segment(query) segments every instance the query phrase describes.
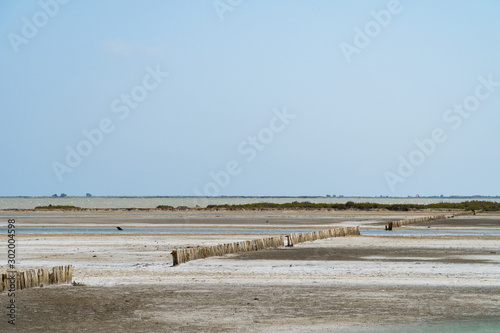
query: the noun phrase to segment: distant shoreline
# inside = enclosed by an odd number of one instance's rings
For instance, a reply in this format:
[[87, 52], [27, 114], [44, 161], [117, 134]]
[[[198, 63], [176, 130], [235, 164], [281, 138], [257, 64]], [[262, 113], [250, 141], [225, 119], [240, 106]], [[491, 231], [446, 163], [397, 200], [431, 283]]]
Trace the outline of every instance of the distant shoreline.
[[240, 210], [267, 210], [276, 209], [280, 210], [287, 209], [295, 210], [302, 209], [308, 210], [317, 209], [341, 210], [352, 209], [362, 210], [379, 209], [401, 211], [443, 208], [448, 209], [487, 210], [500, 210], [500, 198], [492, 197], [488, 198], [480, 197], [441, 198], [421, 197], [417, 198], [399, 197], [390, 198], [385, 197], [255, 197], [0, 197], [0, 210], [30, 210], [47, 208], [51, 207], [58, 210], [70, 209], [75, 210], [153, 210], [157, 209], [185, 211], [189, 209]]
[[159, 198], [179, 198], [190, 199], [188, 198], [197, 199], [212, 199], [241, 198], [260, 199], [280, 198], [291, 199], [295, 198], [299, 199], [303, 198], [320, 199], [388, 199], [449, 199], [500, 199], [500, 196], [485, 196], [481, 195], [463, 196], [388, 196], [71, 196], [66, 196], [0, 196], [0, 199], [5, 198], [27, 198], [34, 199], [38, 198], [43, 199], [52, 199], [50, 198], [67, 199], [76, 198], [80, 199], [103, 198], [131, 198], [129, 199], [140, 198], [150, 199]]
[[204, 207], [197, 206], [193, 207], [182, 205], [176, 207], [169, 205], [159, 205], [156, 207], [131, 207], [127, 208], [109, 207], [105, 208], [83, 207], [71, 205], [43, 205], [33, 208], [25, 208], [17, 209], [13, 208], [1, 209], [2, 210], [37, 212], [39, 211], [71, 212], [113, 211], [154, 211], [177, 212], [185, 213], [190, 210], [199, 211], [223, 211], [221, 212], [230, 211], [392, 211], [399, 212], [422, 211], [468, 211], [475, 214], [478, 211], [500, 211], [500, 202], [471, 200], [473, 201], [431, 203], [427, 204], [407, 203], [403, 204], [399, 203], [390, 203], [358, 202], [348, 201], [345, 203], [315, 203], [307, 201], [296, 201], [284, 203], [261, 202], [255, 203], [233, 204], [211, 204]]

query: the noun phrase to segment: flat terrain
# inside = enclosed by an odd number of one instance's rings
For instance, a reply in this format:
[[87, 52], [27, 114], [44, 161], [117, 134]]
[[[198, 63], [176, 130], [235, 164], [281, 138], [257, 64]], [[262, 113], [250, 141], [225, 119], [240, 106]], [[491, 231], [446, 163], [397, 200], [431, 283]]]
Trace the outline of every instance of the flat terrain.
[[53, 331], [58, 332], [284, 332], [326, 332], [421, 331], [422, 327], [427, 331], [443, 332], [447, 329], [458, 332], [467, 332], [469, 328], [483, 327], [481, 331], [498, 332], [498, 303], [500, 296], [498, 288], [490, 287], [473, 287], [443, 286], [439, 288], [422, 286], [338, 285], [334, 283], [317, 285], [312, 284], [290, 285], [267, 283], [263, 285], [239, 284], [186, 283], [104, 287], [72, 287], [64, 286], [27, 290], [17, 298], [20, 304], [18, 328], [25, 332]]
[[[264, 237], [260, 235], [216, 234], [142, 234], [102, 233], [97, 232], [90, 234], [18, 234], [18, 269], [73, 264], [75, 268], [73, 279], [84, 286], [61, 285], [17, 291], [17, 330], [27, 332], [246, 332], [460, 332], [499, 332], [500, 326], [500, 237], [484, 235], [474, 236], [369, 236], [341, 237], [300, 244], [290, 248], [280, 248], [193, 261], [172, 268], [170, 251], [178, 247], [214, 244]], [[247, 227], [257, 225], [267, 228], [318, 226], [323, 229], [339, 225], [359, 225], [363, 228], [381, 228], [387, 221], [405, 218], [404, 213], [314, 212], [248, 212], [201, 214], [191, 212], [184, 216], [173, 214], [67, 214], [15, 216], [20, 226], [74, 225], [96, 227], [105, 225], [138, 226], [174, 226], [185, 222], [191, 226]], [[489, 230], [500, 230], [500, 215], [459, 216], [458, 217], [407, 226], [401, 229], [442, 229], [471, 228]], [[7, 293], [1, 293], [0, 304], [8, 304]], [[3, 318], [0, 329], [11, 328]]]
[[[360, 223], [368, 225], [372, 223], [378, 225], [387, 221], [401, 219], [408, 217], [436, 215], [436, 212], [398, 212], [376, 211], [320, 211], [316, 210], [306, 211], [222, 211], [188, 210], [184, 212], [153, 210], [144, 212], [138, 211], [117, 210], [113, 212], [106, 210], [97, 210], [93, 212], [84, 211], [80, 212], [76, 211], [11, 211], [5, 210], [0, 212], [1, 216], [21, 216], [23, 226], [40, 225], [87, 225], [104, 226], [120, 224], [125, 225], [143, 226], [180, 225], [188, 226], [195, 225], [229, 225], [242, 226], [255, 225], [264, 226], [269, 225], [282, 226], [336, 225], [343, 222], [348, 222], [352, 224]], [[452, 214], [452, 212], [439, 212], [439, 214]]]

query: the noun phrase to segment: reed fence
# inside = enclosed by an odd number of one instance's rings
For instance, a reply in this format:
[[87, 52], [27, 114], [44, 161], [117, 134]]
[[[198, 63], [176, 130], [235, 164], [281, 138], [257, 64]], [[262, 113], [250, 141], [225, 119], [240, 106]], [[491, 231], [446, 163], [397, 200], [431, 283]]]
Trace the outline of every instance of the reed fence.
[[19, 290], [47, 285], [67, 283], [71, 283], [72, 279], [73, 269], [72, 265], [68, 265], [64, 266], [58, 266], [51, 268], [30, 269], [25, 271], [7, 272], [0, 274], [0, 292], [14, 289]]
[[353, 235], [360, 235], [360, 231], [359, 227], [336, 227], [332, 229], [302, 233], [293, 233], [289, 235], [283, 235], [270, 237], [259, 239], [242, 241], [233, 243], [222, 244], [211, 246], [203, 246], [191, 248], [178, 249], [172, 251], [173, 263], [174, 266], [193, 260], [216, 256], [222, 256], [228, 254], [241, 253], [260, 250], [270, 248], [274, 248], [286, 246], [292, 246], [299, 243], [334, 237], [341, 237]]

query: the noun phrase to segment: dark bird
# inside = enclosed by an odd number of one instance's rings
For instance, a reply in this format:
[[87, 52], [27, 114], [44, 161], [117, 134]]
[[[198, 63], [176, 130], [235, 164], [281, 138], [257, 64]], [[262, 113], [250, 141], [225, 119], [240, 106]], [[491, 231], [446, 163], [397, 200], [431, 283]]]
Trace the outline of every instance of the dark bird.
[[124, 230], [122, 228], [118, 226], [117, 228], [116, 226], [117, 229], [121, 231], [122, 230]]

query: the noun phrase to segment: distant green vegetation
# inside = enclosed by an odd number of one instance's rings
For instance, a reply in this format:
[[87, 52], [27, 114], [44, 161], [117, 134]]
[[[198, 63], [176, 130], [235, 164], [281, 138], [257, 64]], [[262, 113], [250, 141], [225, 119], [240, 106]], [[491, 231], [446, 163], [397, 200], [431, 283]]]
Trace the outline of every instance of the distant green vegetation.
[[349, 201], [343, 204], [339, 203], [334, 204], [326, 203], [299, 202], [295, 201], [294, 202], [281, 204], [275, 203], [261, 203], [234, 205], [208, 205], [206, 209], [215, 210], [318, 210], [322, 209], [345, 210], [364, 210], [362, 211], [375, 210], [404, 211], [408, 211], [430, 209], [459, 209], [471, 211], [473, 210], [494, 211], [500, 211], [500, 203], [485, 201], [470, 201], [459, 203], [446, 203], [424, 204], [384, 204], [364, 202], [360, 203]]
[[[360, 210], [364, 211], [377, 210], [400, 211], [415, 211], [428, 209], [431, 210], [448, 210], [453, 209], [471, 211], [500, 211], [500, 203], [488, 201], [469, 201], [458, 203], [411, 204], [383, 204], [366, 202], [358, 203], [351, 201], [344, 203], [321, 203], [301, 202], [294, 201], [294, 202], [281, 204], [275, 203], [261, 203], [234, 205], [225, 204], [221, 205], [208, 205], [205, 209], [201, 208], [203, 210], [225, 210], [229, 211], [238, 210], [330, 210]], [[34, 208], [37, 210], [88, 210], [77, 206], [59, 205], [53, 205], [49, 204], [48, 206], [38, 206]], [[181, 206], [175, 207], [167, 205], [160, 205], [155, 208], [159, 210], [178, 211], [184, 211], [190, 209], [188, 206]], [[130, 208], [127, 210], [149, 210], [138, 208]]]
[[168, 205], [160, 205], [156, 207], [157, 209], [164, 210], [174, 210], [176, 209], [172, 206]]
[[455, 203], [442, 203], [425, 205], [429, 208], [434, 209], [438, 208], [447, 209], [463, 209], [469, 211], [475, 210], [478, 211], [480, 210], [485, 211], [500, 211], [500, 203], [488, 201], [465, 201], [467, 202]]
[[190, 208], [186, 206], [179, 206], [176, 208], [172, 207], [174, 206], [166, 205], [160, 205], [156, 207], [156, 209], [165, 210], [187, 210]]
[[60, 205], [53, 205], [49, 204], [48, 206], [39, 206], [35, 207], [35, 209], [40, 210], [82, 210], [82, 208], [74, 206]]

